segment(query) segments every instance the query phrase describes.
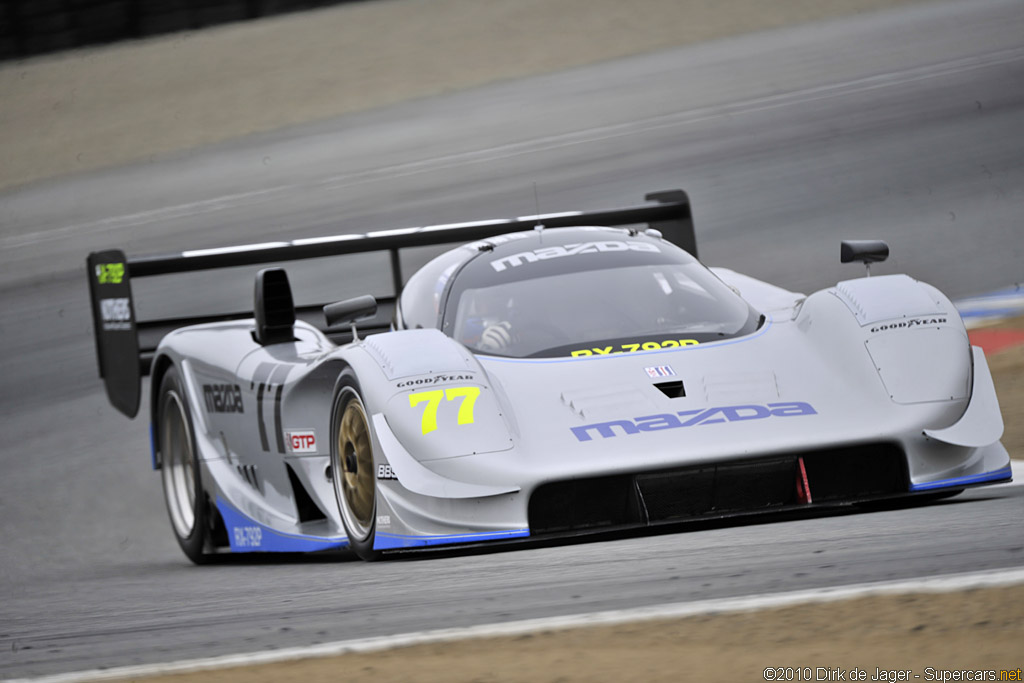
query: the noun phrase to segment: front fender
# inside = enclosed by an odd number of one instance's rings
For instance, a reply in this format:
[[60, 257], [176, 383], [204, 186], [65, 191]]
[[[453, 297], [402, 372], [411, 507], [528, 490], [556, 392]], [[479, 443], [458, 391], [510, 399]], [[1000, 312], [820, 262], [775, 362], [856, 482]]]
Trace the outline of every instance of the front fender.
[[355, 348], [348, 355], [359, 376], [371, 413], [381, 414], [395, 439], [416, 461], [421, 462], [482, 453], [505, 451], [514, 445], [503, 409], [498, 399], [491, 379], [472, 353], [463, 346], [435, 329], [416, 329], [372, 335], [358, 345], [358, 361]]
[[860, 326], [865, 348], [891, 400], [899, 404], [909, 404], [965, 400], [970, 394], [972, 359], [966, 330], [952, 302], [935, 288], [904, 275], [890, 275], [840, 282], [832, 291], [846, 306]]
[[840, 282], [834, 288], [818, 291], [807, 298], [794, 321], [814, 351], [834, 368], [838, 382], [837, 389], [851, 396], [857, 395], [890, 402], [893, 408], [921, 406], [931, 415], [925, 426], [934, 429], [946, 428], [961, 418], [968, 403], [972, 382], [972, 356], [965, 328], [952, 302], [935, 288], [904, 275], [890, 275]]
[[374, 430], [382, 450], [394, 474], [405, 488], [412, 492], [427, 496], [453, 499], [466, 498], [480, 498], [518, 492], [520, 486], [493, 486], [476, 484], [458, 481], [441, 476], [423, 465], [407, 451], [395, 436], [383, 415], [379, 413], [372, 416]]

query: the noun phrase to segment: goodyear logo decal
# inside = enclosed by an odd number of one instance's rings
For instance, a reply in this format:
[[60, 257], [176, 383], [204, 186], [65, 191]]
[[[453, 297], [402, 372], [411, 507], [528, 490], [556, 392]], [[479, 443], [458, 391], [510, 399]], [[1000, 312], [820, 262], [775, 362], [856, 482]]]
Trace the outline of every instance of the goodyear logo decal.
[[438, 374], [425, 377], [402, 381], [396, 384], [396, 388], [412, 387], [457, 381], [471, 381], [475, 378], [469, 374]]
[[97, 280], [99, 284], [121, 284], [123, 280], [125, 272], [125, 263], [110, 263], [108, 264], [97, 264], [95, 269]]
[[910, 319], [892, 323], [879, 325], [871, 328], [870, 332], [875, 333], [888, 330], [903, 329], [907, 329], [920, 326], [935, 325], [943, 324], [947, 322], [947, 318], [942, 317], [930, 318]]
[[717, 407], [701, 410], [691, 410], [637, 417], [632, 419], [614, 420], [570, 428], [579, 442], [592, 441], [595, 435], [606, 439], [616, 437], [622, 434], [626, 435], [711, 424], [764, 419], [776, 417], [791, 417], [817, 414], [816, 410], [807, 402], [787, 402], [762, 405], [751, 404]]

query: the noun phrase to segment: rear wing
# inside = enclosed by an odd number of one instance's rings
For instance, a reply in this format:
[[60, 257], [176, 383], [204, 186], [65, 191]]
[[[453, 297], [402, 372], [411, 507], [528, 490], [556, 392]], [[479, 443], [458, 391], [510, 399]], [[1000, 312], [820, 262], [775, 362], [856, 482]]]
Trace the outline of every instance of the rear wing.
[[[551, 228], [589, 225], [612, 226], [647, 224], [665, 238], [697, 257], [696, 242], [688, 197], [682, 189], [646, 194], [649, 204], [621, 209], [590, 212], [575, 211], [484, 221], [349, 234], [189, 251], [171, 255], [126, 257], [123, 251], [115, 249], [90, 253], [86, 260], [98, 365], [111, 404], [130, 418], [138, 414], [142, 376], [149, 374], [153, 355], [161, 339], [172, 330], [192, 324], [250, 318], [252, 310], [186, 318], [136, 320], [131, 280], [144, 277], [369, 252], [389, 252], [394, 297], [381, 299], [378, 314], [365, 327], [386, 329], [404, 281], [398, 252], [406, 248], [469, 242], [511, 232], [531, 229], [538, 224]], [[296, 318], [305, 319], [329, 334], [321, 311], [324, 304], [296, 307]], [[334, 331], [339, 338], [346, 334]]]

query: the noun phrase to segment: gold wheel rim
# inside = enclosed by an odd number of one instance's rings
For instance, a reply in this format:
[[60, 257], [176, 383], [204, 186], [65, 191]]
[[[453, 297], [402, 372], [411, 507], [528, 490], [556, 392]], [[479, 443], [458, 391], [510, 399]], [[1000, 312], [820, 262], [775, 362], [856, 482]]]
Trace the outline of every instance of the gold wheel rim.
[[341, 488], [342, 510], [348, 530], [362, 540], [369, 536], [372, 526], [375, 504], [375, 486], [372, 449], [366, 415], [358, 396], [353, 393], [347, 402], [340, 421], [336, 445], [341, 475], [337, 478]]

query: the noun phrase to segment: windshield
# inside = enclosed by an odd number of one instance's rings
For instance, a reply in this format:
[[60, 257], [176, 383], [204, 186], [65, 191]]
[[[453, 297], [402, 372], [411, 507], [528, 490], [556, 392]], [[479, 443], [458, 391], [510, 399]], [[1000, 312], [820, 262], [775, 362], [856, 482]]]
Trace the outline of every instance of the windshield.
[[445, 317], [445, 332], [476, 352], [515, 357], [601, 355], [693, 345], [749, 333], [758, 328], [759, 316], [737, 294], [697, 262], [644, 264], [555, 274], [463, 290], [450, 299]]

